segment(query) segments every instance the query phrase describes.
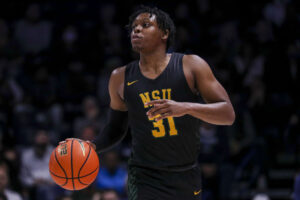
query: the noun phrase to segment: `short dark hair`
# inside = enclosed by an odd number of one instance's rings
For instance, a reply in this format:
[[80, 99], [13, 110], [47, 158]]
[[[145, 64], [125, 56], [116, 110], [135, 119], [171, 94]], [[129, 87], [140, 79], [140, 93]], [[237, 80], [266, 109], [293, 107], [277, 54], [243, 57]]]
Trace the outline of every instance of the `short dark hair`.
[[138, 8], [134, 13], [130, 15], [128, 25], [126, 26], [130, 34], [132, 30], [132, 24], [137, 16], [143, 13], [149, 13], [151, 17], [154, 14], [156, 16], [156, 20], [159, 28], [163, 31], [166, 32], [167, 29], [169, 31], [169, 35], [167, 41], [167, 49], [174, 44], [176, 29], [173, 21], [167, 13], [156, 7], [151, 7], [142, 5], [138, 7]]

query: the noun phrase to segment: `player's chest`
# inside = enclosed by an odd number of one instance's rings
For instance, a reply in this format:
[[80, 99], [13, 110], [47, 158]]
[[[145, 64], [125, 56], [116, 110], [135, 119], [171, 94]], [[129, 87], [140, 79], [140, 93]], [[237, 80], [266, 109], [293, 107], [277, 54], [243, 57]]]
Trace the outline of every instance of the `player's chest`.
[[143, 80], [138, 80], [136, 81], [128, 81], [126, 84], [124, 92], [125, 92], [125, 97], [127, 104], [130, 104], [135, 107], [142, 106], [140, 107], [145, 107], [145, 103], [154, 100], [167, 99], [172, 100], [176, 100], [178, 95], [184, 89], [180, 83], [180, 81], [178, 80], [171, 81], [165, 80], [158, 83], [154, 81], [147, 81], [143, 82]]

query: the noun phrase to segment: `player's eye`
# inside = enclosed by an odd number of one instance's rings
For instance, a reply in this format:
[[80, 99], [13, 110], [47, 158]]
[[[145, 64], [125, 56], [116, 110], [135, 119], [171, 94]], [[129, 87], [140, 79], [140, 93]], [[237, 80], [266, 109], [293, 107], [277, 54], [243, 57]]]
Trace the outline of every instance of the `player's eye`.
[[146, 22], [147, 23], [143, 23], [143, 27], [149, 27], [150, 25], [150, 23]]
[[132, 30], [135, 29], [136, 25], [132, 25], [131, 28]]

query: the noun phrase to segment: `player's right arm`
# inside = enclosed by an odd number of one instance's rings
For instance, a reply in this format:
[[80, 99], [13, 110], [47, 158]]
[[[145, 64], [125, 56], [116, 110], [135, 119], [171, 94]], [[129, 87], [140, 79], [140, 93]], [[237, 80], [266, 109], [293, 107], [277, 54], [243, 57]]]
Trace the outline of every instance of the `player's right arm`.
[[111, 148], [117, 144], [125, 137], [127, 128], [128, 118], [127, 107], [124, 101], [124, 84], [125, 70], [125, 66], [115, 69], [112, 73], [109, 82], [110, 106], [108, 113], [107, 120], [106, 124], [103, 130], [97, 137], [93, 142], [96, 146], [96, 150], [99, 152], [105, 151]]

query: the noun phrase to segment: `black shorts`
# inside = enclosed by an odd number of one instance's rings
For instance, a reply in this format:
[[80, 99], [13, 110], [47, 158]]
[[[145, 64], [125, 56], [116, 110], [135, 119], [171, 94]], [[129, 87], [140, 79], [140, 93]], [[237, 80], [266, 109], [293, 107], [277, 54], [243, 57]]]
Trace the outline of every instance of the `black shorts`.
[[191, 169], [185, 171], [179, 172], [166, 171], [144, 168], [132, 166], [129, 166], [128, 181], [128, 200], [201, 200], [202, 193], [201, 178], [201, 172], [199, 167], [195, 167]]

